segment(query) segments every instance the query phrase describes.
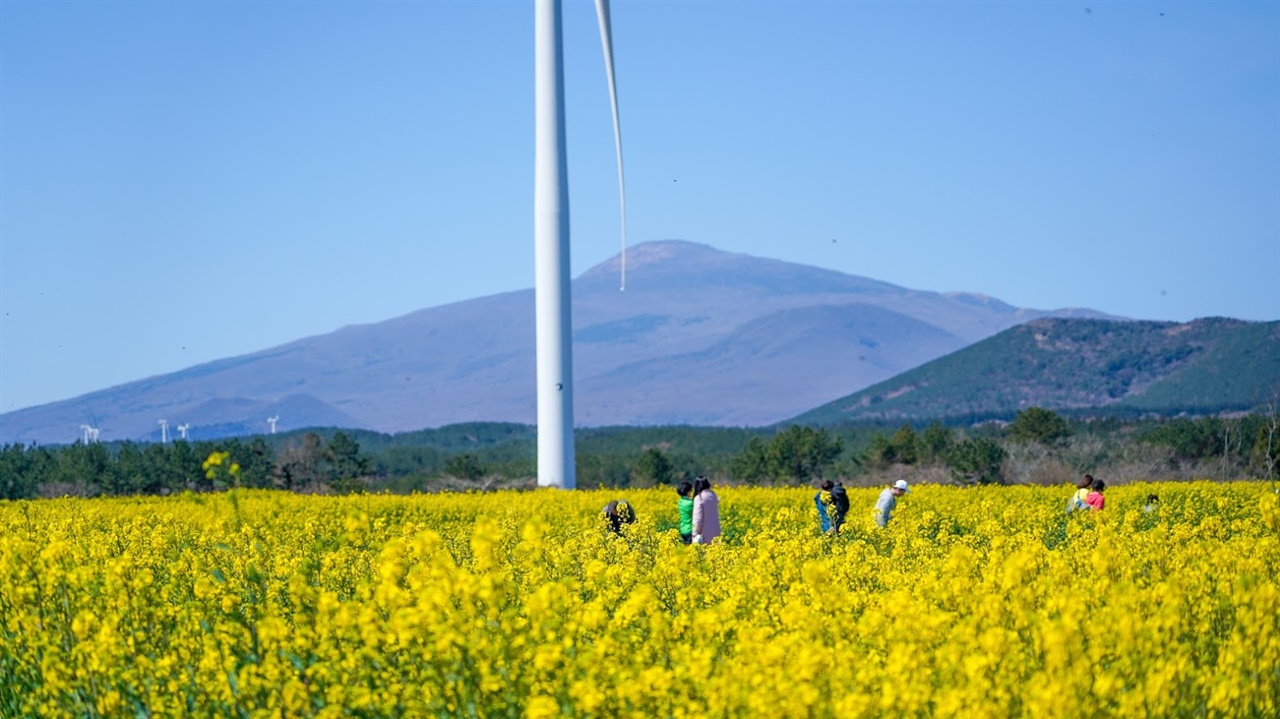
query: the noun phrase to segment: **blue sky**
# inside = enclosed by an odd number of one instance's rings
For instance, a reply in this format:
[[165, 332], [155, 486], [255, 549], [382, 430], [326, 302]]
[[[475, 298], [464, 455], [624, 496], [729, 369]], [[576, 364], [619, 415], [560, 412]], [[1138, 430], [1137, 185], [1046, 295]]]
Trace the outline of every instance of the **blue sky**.
[[[982, 292], [1025, 308], [1083, 306], [1135, 318], [1181, 321], [1214, 314], [1266, 321], [1280, 318], [1280, 3], [1270, 2], [614, 2], [614, 41], [627, 169], [630, 241], [681, 238], [729, 250], [830, 268], [925, 290]], [[1, 2], [0, 7], [0, 413], [443, 303], [532, 286], [533, 3], [526, 2]], [[564, 21], [574, 274], [616, 254], [619, 245], [612, 126], [593, 6], [567, 1]]]

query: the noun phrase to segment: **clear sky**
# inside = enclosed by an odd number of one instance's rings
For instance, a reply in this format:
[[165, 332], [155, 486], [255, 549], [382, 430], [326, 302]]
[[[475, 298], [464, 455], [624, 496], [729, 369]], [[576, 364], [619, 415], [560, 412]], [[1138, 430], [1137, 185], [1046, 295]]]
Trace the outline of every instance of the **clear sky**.
[[[614, 2], [613, 27], [627, 172], [630, 241], [682, 238], [727, 250], [815, 265], [925, 290], [981, 292], [1025, 308], [1082, 306], [1140, 319], [1185, 320], [1214, 314], [1257, 320], [1280, 319], [1280, 2], [750, 2]], [[0, 0], [0, 413], [445, 303], [533, 286], [533, 2], [28, 2]], [[575, 0], [564, 7], [574, 274], [610, 257], [620, 249], [611, 117], [593, 5]]]

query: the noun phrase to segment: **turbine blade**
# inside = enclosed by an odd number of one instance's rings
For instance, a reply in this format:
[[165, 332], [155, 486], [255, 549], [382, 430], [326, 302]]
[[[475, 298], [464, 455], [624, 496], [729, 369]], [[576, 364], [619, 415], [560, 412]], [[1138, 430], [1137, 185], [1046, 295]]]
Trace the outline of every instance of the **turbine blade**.
[[621, 141], [619, 113], [613, 60], [609, 0], [596, 0], [596, 6], [611, 102], [617, 161], [620, 195], [621, 227], [621, 290], [625, 290], [626, 272], [626, 211], [622, 145]]

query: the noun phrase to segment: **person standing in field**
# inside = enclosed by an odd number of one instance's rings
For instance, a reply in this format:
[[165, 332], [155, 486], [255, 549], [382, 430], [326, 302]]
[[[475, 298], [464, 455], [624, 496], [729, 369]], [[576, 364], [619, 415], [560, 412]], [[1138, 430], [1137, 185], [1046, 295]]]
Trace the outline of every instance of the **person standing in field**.
[[1084, 503], [1094, 511], [1099, 511], [1105, 508], [1105, 498], [1103, 494], [1105, 487], [1105, 483], [1101, 480], [1095, 480], [1092, 485], [1092, 490], [1087, 496]]
[[709, 480], [704, 477], [698, 477], [695, 481], [693, 487], [694, 496], [692, 518], [693, 544], [709, 544], [721, 534], [721, 529], [718, 505], [718, 497], [712, 490]]
[[908, 492], [908, 484], [906, 480], [897, 480], [893, 485], [882, 491], [874, 509], [875, 521], [879, 527], [885, 528], [892, 519], [892, 513], [896, 508], [897, 498]]
[[679, 497], [678, 502], [679, 531], [681, 539], [684, 544], [691, 544], [693, 535], [693, 509], [694, 505], [693, 494], [693, 484], [687, 480], [683, 480], [678, 484], [677, 491]]
[[1071, 512], [1085, 509], [1087, 505], [1085, 500], [1092, 490], [1094, 479], [1090, 474], [1085, 474], [1081, 480], [1076, 484], [1076, 491], [1072, 496], [1068, 503], [1067, 512]]
[[820, 524], [820, 529], [823, 534], [829, 533], [832, 527], [829, 508], [833, 506], [831, 491], [834, 486], [833, 481], [827, 480], [822, 482], [819, 491], [814, 495], [814, 499]]
[[842, 482], [836, 481], [830, 490], [831, 500], [831, 505], [828, 510], [829, 517], [833, 533], [838, 534], [847, 516], [850, 505], [848, 496]]

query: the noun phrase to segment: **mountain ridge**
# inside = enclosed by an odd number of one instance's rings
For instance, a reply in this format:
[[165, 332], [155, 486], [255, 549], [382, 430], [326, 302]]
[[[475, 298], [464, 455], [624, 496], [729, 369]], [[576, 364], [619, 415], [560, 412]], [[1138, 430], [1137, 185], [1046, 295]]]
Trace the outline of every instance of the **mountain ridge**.
[[[673, 240], [639, 244], [627, 251], [627, 290], [619, 293], [620, 256], [601, 262], [572, 280], [576, 417], [579, 426], [689, 423], [765, 426], [899, 373], [1029, 319], [1055, 314], [1107, 317], [1094, 309], [1050, 311], [1018, 308], [978, 293], [941, 293], [905, 288], [869, 278]], [[78, 438], [81, 423], [100, 425], [103, 439], [159, 439], [157, 420], [191, 424], [194, 437], [209, 426], [246, 434], [266, 431], [266, 416], [280, 416], [280, 429], [332, 424], [392, 433], [470, 421], [533, 422], [535, 417], [533, 290], [526, 288], [425, 308], [379, 322], [348, 325], [329, 332], [107, 388], [70, 399], [0, 415], [0, 442], [69, 442]]]

